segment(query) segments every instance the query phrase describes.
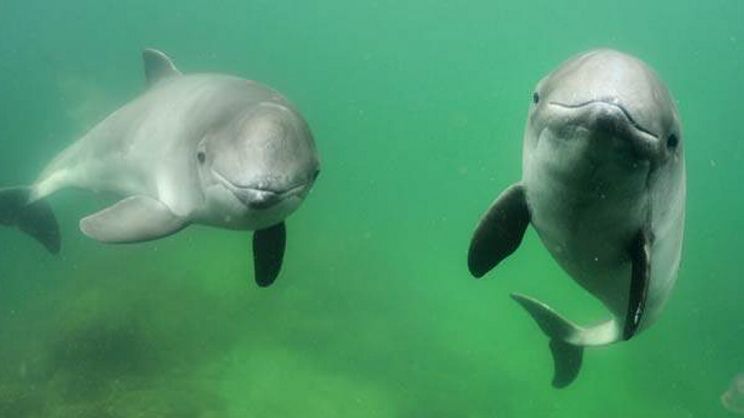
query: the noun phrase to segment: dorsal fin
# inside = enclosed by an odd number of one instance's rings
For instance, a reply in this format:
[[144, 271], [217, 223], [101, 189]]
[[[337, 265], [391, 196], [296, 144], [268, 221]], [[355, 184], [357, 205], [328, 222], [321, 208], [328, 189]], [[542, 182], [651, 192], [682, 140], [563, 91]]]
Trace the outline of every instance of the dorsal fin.
[[148, 86], [152, 86], [165, 79], [180, 75], [182, 74], [175, 66], [172, 60], [164, 52], [154, 49], [148, 48], [142, 51], [142, 55], [144, 64], [145, 75]]

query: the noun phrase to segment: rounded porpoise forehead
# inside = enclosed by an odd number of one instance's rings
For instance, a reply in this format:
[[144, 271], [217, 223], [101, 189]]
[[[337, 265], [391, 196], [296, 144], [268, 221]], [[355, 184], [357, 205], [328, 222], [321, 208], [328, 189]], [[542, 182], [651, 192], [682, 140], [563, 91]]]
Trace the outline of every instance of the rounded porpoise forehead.
[[241, 121], [241, 130], [243, 135], [251, 136], [255, 135], [266, 140], [271, 141], [281, 140], [295, 131], [294, 127], [299, 123], [299, 118], [294, 111], [283, 105], [272, 102], [263, 102], [258, 104], [250, 115]]
[[661, 82], [651, 68], [635, 57], [613, 50], [595, 50], [571, 59], [564, 63], [547, 77], [540, 87], [544, 94], [551, 100], [577, 104], [581, 101], [598, 100], [614, 97], [620, 99], [646, 101], [649, 95], [658, 97], [662, 99], [668, 98], [668, 94], [663, 87]]
[[537, 88], [543, 101], [571, 105], [579, 105], [594, 101], [607, 101], [622, 105], [640, 125], [657, 135], [667, 135], [672, 131], [678, 131], [679, 117], [671, 94], [652, 68], [639, 59], [627, 54], [612, 49], [600, 49], [585, 53], [570, 59], [562, 64], [539, 83]]
[[264, 188], [277, 188], [288, 187], [298, 183], [303, 183], [311, 180], [319, 165], [312, 136], [304, 120], [293, 108], [280, 103], [268, 101], [256, 104], [235, 121], [230, 129], [225, 130], [213, 145], [214, 159], [214, 169], [229, 181], [237, 185]]

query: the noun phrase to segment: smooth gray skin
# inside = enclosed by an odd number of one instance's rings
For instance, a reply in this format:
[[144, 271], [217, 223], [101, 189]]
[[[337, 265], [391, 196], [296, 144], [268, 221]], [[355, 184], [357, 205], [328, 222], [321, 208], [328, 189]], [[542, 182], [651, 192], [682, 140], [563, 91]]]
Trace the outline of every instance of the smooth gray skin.
[[[574, 280], [603, 303], [612, 315], [610, 320], [588, 328], [576, 325], [536, 299], [518, 294], [512, 295], [533, 317], [550, 339], [556, 365], [555, 385], [562, 388], [578, 375], [582, 354], [581, 347], [606, 345], [631, 337], [649, 327], [658, 319], [675, 283], [681, 256], [685, 210], [685, 164], [680, 119], [671, 95], [656, 74], [642, 61], [617, 51], [601, 48], [570, 59], [538, 83], [528, 116], [524, 136], [522, 181], [512, 186], [497, 199], [481, 221], [474, 236], [469, 257], [471, 272], [479, 278], [516, 249], [528, 224], [532, 225], [553, 257]], [[632, 290], [631, 278], [637, 278], [641, 287]]]
[[[523, 155], [523, 180], [533, 226], [552, 255], [579, 284], [603, 302], [613, 316], [613, 326], [608, 334], [578, 341], [581, 345], [600, 345], [617, 341], [628, 309], [628, 294], [631, 266], [628, 257], [629, 242], [639, 230], [648, 230], [653, 239], [650, 251], [650, 279], [644, 316], [636, 334], [654, 323], [668, 298], [676, 280], [681, 254], [685, 209], [686, 179], [680, 118], [671, 95], [656, 74], [646, 64], [634, 57], [612, 50], [596, 50], [572, 59], [540, 82], [535, 90], [541, 100], [530, 109], [525, 131]], [[669, 138], [676, 138], [676, 144], [668, 144]]]
[[61, 189], [70, 187], [114, 193], [124, 198], [120, 202], [80, 220], [80, 229], [88, 236], [102, 242], [125, 243], [153, 240], [172, 234], [193, 223], [240, 230], [254, 230], [253, 243], [255, 278], [259, 286], [268, 286], [275, 280], [281, 268], [286, 242], [284, 219], [297, 209], [311, 188], [319, 172], [319, 162], [313, 138], [306, 123], [294, 107], [276, 91], [254, 82], [231, 76], [216, 74], [182, 75], [164, 53], [150, 49], [143, 52], [148, 90], [112, 114], [57, 156], [30, 187], [0, 189], [0, 225], [15, 226], [34, 237], [54, 254], [60, 250], [60, 233], [54, 214], [45, 197]]
[[[121, 203], [82, 220], [81, 229], [86, 235], [104, 242], [133, 242], [159, 238], [192, 223], [235, 229], [258, 230], [280, 222], [296, 209], [310, 189], [319, 170], [319, 163], [314, 142], [306, 123], [290, 103], [275, 91], [258, 83], [227, 75], [215, 74], [182, 75], [162, 52], [147, 49], [144, 54], [147, 74], [151, 87], [143, 94], [113, 113], [53, 160], [32, 186], [32, 201], [67, 187], [110, 192], [126, 197]], [[133, 211], [155, 215], [157, 222], [143, 223], [143, 216], [125, 216]], [[120, 221], [111, 225], [113, 216]]]

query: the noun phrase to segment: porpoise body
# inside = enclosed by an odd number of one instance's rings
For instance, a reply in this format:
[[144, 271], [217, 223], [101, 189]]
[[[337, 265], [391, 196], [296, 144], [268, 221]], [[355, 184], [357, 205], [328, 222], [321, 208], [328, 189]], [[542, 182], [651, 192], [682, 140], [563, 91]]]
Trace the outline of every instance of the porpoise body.
[[261, 287], [271, 284], [278, 274], [282, 263], [286, 239], [284, 221], [298, 207], [310, 190], [319, 172], [319, 161], [314, 141], [307, 123], [293, 105], [273, 89], [252, 81], [221, 74], [182, 74], [165, 53], [148, 48], [143, 53], [148, 90], [110, 115], [53, 159], [31, 186], [0, 190], [0, 224], [15, 225], [35, 237], [53, 253], [60, 250], [60, 236], [54, 214], [44, 198], [59, 190], [72, 187], [88, 190], [113, 193], [122, 197], [121, 201], [81, 220], [80, 228], [84, 234], [101, 242], [128, 243], [158, 239], [176, 232], [191, 224], [202, 224], [231, 229], [255, 231], [253, 241], [256, 280]]
[[519, 294], [512, 295], [529, 313], [548, 336], [555, 364], [554, 387], [564, 387], [576, 379], [582, 362], [583, 347], [606, 345], [629, 339], [650, 326], [658, 319], [675, 283], [681, 258], [685, 212], [686, 177], [680, 119], [672, 96], [654, 71], [639, 59], [613, 50], [602, 48], [571, 58], [537, 84], [529, 112], [524, 135], [522, 180], [502, 193], [483, 216], [472, 239], [468, 259], [469, 269], [474, 276], [481, 277], [518, 248], [527, 226], [531, 224], [552, 256], [571, 277], [607, 307], [611, 319], [594, 326], [582, 327], [559, 315], [547, 305], [533, 298]]

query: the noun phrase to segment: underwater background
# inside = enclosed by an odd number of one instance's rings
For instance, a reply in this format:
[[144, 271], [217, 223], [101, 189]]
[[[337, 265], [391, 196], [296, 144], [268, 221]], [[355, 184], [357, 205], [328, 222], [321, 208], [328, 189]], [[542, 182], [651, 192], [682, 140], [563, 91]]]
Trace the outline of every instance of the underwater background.
[[[52, 257], [36, 242], [14, 229], [0, 228], [0, 417], [179, 417], [192, 418], [253, 417], [607, 417], [702, 418], [734, 416], [720, 402], [733, 377], [744, 370], [744, 284], [741, 265], [744, 240], [744, 118], [744, 0], [625, 2], [496, 1], [438, 2], [419, 0], [340, 1], [234, 0], [217, 1], [1, 0], [0, 9], [0, 185], [28, 185], [50, 159], [97, 122], [144, 90], [141, 49], [154, 46], [169, 53], [183, 72], [225, 72], [256, 80], [280, 90], [302, 110], [314, 133], [322, 161], [322, 173], [306, 202], [288, 221], [288, 246], [282, 273], [272, 288], [260, 289], [253, 283], [249, 233], [193, 226], [167, 239], [139, 245], [111, 246], [88, 240], [78, 230], [78, 219], [112, 203], [111, 197], [66, 189], [50, 198], [62, 228], [63, 250]], [[677, 287], [659, 323], [627, 343], [586, 350], [580, 378], [568, 389], [551, 388], [553, 366], [546, 339], [530, 317], [508, 297], [513, 290], [536, 296], [577, 322], [587, 324], [607, 318], [607, 311], [562, 272], [530, 228], [520, 250], [482, 280], [472, 279], [466, 268], [466, 253], [476, 220], [500, 191], [520, 178], [522, 132], [534, 84], [562, 61], [579, 52], [604, 45], [636, 55], [656, 69], [676, 97], [683, 121], [688, 173], [687, 224], [683, 260]]]

